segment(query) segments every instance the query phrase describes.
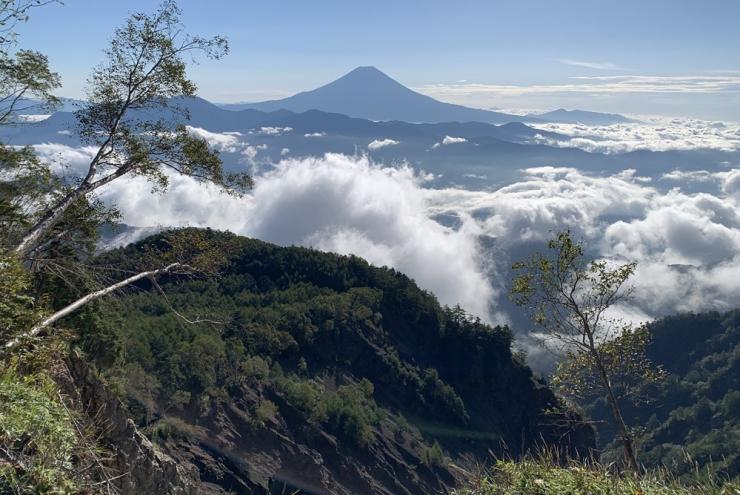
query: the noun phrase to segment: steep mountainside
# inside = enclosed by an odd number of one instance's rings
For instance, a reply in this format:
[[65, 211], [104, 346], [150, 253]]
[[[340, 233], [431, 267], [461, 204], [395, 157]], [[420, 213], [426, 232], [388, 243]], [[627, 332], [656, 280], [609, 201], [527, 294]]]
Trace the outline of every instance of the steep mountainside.
[[[646, 434], [641, 443], [641, 461], [650, 466], [666, 465], [679, 474], [694, 475], [695, 463], [725, 476], [734, 477], [740, 475], [740, 310], [723, 313], [686, 314], [666, 318], [649, 325], [653, 340], [648, 349], [648, 355], [654, 363], [662, 365], [669, 374], [669, 378], [652, 402], [641, 407], [628, 409], [627, 413], [633, 424], [644, 426]], [[602, 400], [587, 406], [586, 412], [596, 420], [607, 419], [608, 412]], [[609, 445], [606, 457], [619, 455], [619, 446]], [[612, 433], [602, 426], [602, 438], [613, 438]]]
[[[510, 350], [511, 334], [505, 326], [492, 328], [454, 308], [445, 308], [407, 277], [390, 269], [375, 268], [358, 258], [333, 255], [302, 248], [282, 248], [262, 242], [210, 231], [182, 230], [158, 235], [99, 258], [100, 266], [125, 270], [142, 257], [166, 260], [171, 245], [189, 246], [190, 256], [216, 267], [210, 276], [176, 277], [161, 281], [166, 299], [146, 284], [122, 299], [88, 312], [76, 322], [81, 331], [80, 343], [127, 405], [137, 424], [157, 445], [187, 468], [197, 467], [204, 491], [246, 493], [280, 493], [286, 487], [309, 493], [426, 494], [444, 492], [464, 476], [466, 466], [490, 460], [490, 453], [517, 455], [544, 442], [574, 452], [586, 453], [593, 445], [593, 432], [584, 426], [570, 432], [562, 429], [565, 417], [545, 412], [556, 404], [554, 395]], [[186, 323], [183, 318], [204, 320], [198, 324]]]

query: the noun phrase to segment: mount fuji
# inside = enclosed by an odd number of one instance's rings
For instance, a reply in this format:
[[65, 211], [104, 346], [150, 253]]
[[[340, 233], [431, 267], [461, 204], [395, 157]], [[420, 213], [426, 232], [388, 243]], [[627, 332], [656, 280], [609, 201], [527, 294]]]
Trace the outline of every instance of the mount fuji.
[[299, 93], [283, 99], [252, 103], [225, 104], [221, 107], [233, 110], [255, 109], [265, 111], [289, 110], [295, 112], [304, 112], [310, 110], [318, 110], [378, 121], [396, 120], [417, 123], [466, 122], [480, 122], [496, 124], [514, 122], [535, 122], [545, 120], [530, 116], [526, 117], [479, 109], [443, 102], [411, 90], [376, 68], [371, 66], [359, 67], [330, 83], [313, 90]]

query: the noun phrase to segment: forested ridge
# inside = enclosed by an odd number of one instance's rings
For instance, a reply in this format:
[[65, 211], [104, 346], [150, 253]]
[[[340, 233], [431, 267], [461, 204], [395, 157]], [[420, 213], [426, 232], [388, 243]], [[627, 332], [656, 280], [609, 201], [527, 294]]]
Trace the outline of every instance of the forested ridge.
[[[446, 308], [406, 276], [391, 269], [373, 267], [360, 258], [334, 255], [304, 248], [284, 247], [213, 231], [188, 229], [159, 235], [98, 257], [96, 265], [123, 269], [167, 247], [169, 236], [191, 239], [184, 244], [200, 246], [188, 254], [193, 258], [204, 253], [219, 260], [215, 272], [200, 276], [170, 276], [159, 280], [162, 293], [145, 281], [126, 297], [104, 302], [82, 313], [78, 319], [81, 347], [123, 399], [137, 424], [156, 439], [174, 437], [198, 443], [194, 428], [204, 427], [216, 439], [221, 432], [209, 429], [208, 420], [236, 401], [254, 434], [274, 423], [284, 424], [289, 435], [309, 427], [335, 436], [344, 455], [361, 458], [387, 442], [403, 444], [412, 463], [426, 464], [431, 474], [422, 482], [440, 488], [453, 481], [447, 462], [467, 454], [490, 460], [489, 454], [518, 455], [539, 445], [558, 443], [571, 453], [588, 451], [594, 438], [587, 426], [570, 433], [546, 412], [557, 404], [554, 395], [511, 350], [511, 331], [506, 327], [491, 327], [458, 308]], [[225, 440], [220, 448], [242, 448]]]
[[[238, 403], [252, 436], [278, 425], [297, 439], [306, 428], [324, 432], [337, 440], [342, 455], [366, 462], [368, 452], [387, 463], [385, 448], [390, 438], [407, 448], [406, 470], [413, 466], [424, 489], [454, 485], [455, 474], [448, 469], [471, 454], [479, 461], [498, 456], [534, 455], [542, 447], [565, 447], [571, 454], [588, 452], [594, 440], [588, 423], [595, 425], [603, 447], [601, 462], [618, 462], [621, 455], [603, 398], [583, 405], [584, 417], [551, 415], [548, 410], [562, 406], [541, 379], [532, 374], [520, 355], [511, 352], [512, 334], [507, 327], [491, 327], [458, 308], [444, 307], [406, 276], [389, 268], [376, 268], [357, 257], [336, 255], [298, 247], [283, 247], [210, 230], [189, 229], [167, 232], [97, 257], [96, 266], [135, 271], [138, 261], [165, 254], [172, 246], [189, 246], [178, 257], [209, 260], [210, 273], [167, 276], [155, 285], [145, 280], [124, 297], [106, 301], [82, 313], [77, 321], [80, 345], [123, 400], [137, 424], [170, 453], [220, 434], [208, 417], [220, 415], [225, 404]], [[733, 312], [678, 315], [649, 324], [648, 358], [668, 373], [654, 396], [640, 407], [624, 403], [626, 420], [635, 427], [640, 463], [648, 469], [666, 468], [689, 484], [708, 475], [726, 480], [738, 476], [738, 311]], [[233, 484], [247, 477], [232, 465]], [[218, 476], [201, 465], [203, 478]], [[284, 479], [284, 473], [273, 472], [274, 479]], [[239, 448], [225, 439], [225, 448]]]

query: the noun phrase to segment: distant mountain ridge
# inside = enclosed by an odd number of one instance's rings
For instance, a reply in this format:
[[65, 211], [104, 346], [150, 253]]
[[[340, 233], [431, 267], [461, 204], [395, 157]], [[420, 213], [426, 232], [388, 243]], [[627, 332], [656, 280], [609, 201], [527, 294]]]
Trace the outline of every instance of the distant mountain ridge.
[[[489, 124], [557, 122], [564, 123], [580, 123], [588, 125], [604, 125], [637, 122], [621, 115], [578, 110], [557, 109], [548, 113], [519, 115], [474, 108], [443, 102], [411, 90], [373, 66], [363, 66], [353, 70], [336, 80], [313, 90], [301, 92], [283, 99], [252, 103], [238, 103], [214, 104], [200, 98], [194, 98], [186, 104], [195, 121], [209, 122], [204, 127], [212, 131], [237, 125], [243, 125], [245, 121], [265, 120], [265, 116], [251, 112], [259, 111], [273, 114], [271, 118], [291, 112], [299, 114], [314, 110], [374, 121], [398, 121], [408, 123], [485, 123]], [[61, 104], [54, 110], [35, 100], [24, 100], [19, 113], [32, 115], [50, 113], [55, 110], [59, 112], [72, 112], [84, 106], [84, 101], [61, 97]]]
[[[44, 101], [38, 99], [28, 98], [21, 98], [13, 103], [14, 113], [22, 115], [45, 115], [57, 112], [74, 112], [86, 103], [82, 100], [64, 97], [60, 97], [57, 105], [51, 105]], [[11, 102], [0, 103], [0, 108], [7, 112]]]
[[[298, 113], [286, 110], [267, 112], [251, 109], [237, 111], [225, 110], [199, 97], [172, 102], [186, 108], [192, 117], [188, 124], [214, 133], [240, 132], [239, 142], [250, 145], [259, 155], [252, 163], [276, 163], [288, 157], [322, 156], [327, 153], [355, 154], [367, 153], [380, 163], [396, 163], [401, 160], [439, 176], [435, 185], [444, 186], [452, 184], [479, 187], [503, 184], [518, 177], [522, 169], [564, 163], [587, 170], [616, 172], [635, 166], [640, 174], [656, 176], [678, 168], [693, 169], [726, 160], [726, 153], [712, 150], [654, 152], [642, 150], [615, 154], [590, 153], [581, 149], [548, 145], [541, 140], [567, 142], [569, 136], [540, 129], [516, 122], [499, 125], [476, 122], [453, 122], [426, 124], [415, 124], [399, 121], [375, 121], [315, 110]], [[9, 145], [18, 146], [51, 143], [74, 147], [81, 145], [74, 113], [57, 112], [43, 121], [20, 126], [3, 126], [0, 130], [0, 140]], [[221, 156], [228, 171], [243, 170], [246, 159], [239, 149], [222, 150]], [[370, 142], [392, 140], [393, 145], [370, 148]], [[148, 117], [157, 118], [157, 114], [145, 115], [133, 112], [131, 118]], [[444, 145], [447, 137], [459, 139], [452, 145]]]
[[[174, 99], [172, 103], [188, 112], [190, 119], [186, 124], [213, 132], [231, 132], [236, 131], [244, 133], [265, 127], [290, 128], [295, 134], [318, 133], [373, 138], [389, 138], [400, 139], [426, 137], [440, 140], [448, 135], [470, 138], [479, 137], [488, 137], [510, 142], [524, 143], [532, 141], [537, 135], [564, 140], [566, 136], [537, 129], [518, 122], [495, 125], [481, 122], [410, 123], [403, 121], [376, 121], [313, 109], [301, 112], [282, 109], [271, 111], [251, 109], [227, 110], [198, 97]], [[21, 128], [0, 129], [0, 137], [15, 145], [35, 144], [41, 142], [70, 142], [76, 129], [76, 118], [72, 112], [58, 111], [43, 121]], [[141, 117], [159, 118], [168, 114], [159, 113], [144, 116], [133, 110], [131, 117], [137, 119]]]
[[526, 115], [529, 117], [560, 123], [580, 124], [589, 125], [607, 125], [631, 123], [638, 123], [639, 121], [629, 118], [619, 114], [604, 113], [580, 110], [576, 109], [572, 110], [568, 110], [561, 108], [549, 112], [541, 113], [533, 113]]
[[314, 90], [302, 92], [284, 99], [252, 103], [222, 105], [226, 109], [236, 110], [253, 109], [271, 111], [284, 109], [299, 112], [311, 110], [319, 110], [372, 120], [398, 120], [417, 123], [466, 122], [503, 123], [533, 121], [542, 121], [536, 117], [529, 117], [473, 108], [442, 102], [409, 89], [373, 66], [366, 66], [357, 68], [336, 80]]

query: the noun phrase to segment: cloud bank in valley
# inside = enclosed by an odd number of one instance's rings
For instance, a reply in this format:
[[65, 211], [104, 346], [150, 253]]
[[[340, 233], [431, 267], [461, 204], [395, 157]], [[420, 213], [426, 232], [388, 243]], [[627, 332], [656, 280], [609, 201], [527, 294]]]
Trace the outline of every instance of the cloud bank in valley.
[[496, 292], [487, 277], [486, 264], [477, 248], [478, 225], [472, 219], [463, 218], [460, 228], [445, 227], [429, 216], [423, 182], [427, 179], [408, 168], [391, 168], [375, 165], [367, 159], [330, 154], [324, 157], [282, 161], [271, 171], [259, 177], [251, 195], [241, 199], [220, 194], [215, 188], [201, 185], [186, 177], [172, 176], [170, 190], [164, 195], [150, 195], [150, 187], [143, 178], [111, 183], [100, 195], [104, 200], [116, 203], [128, 224], [139, 227], [196, 225], [224, 229], [284, 245], [298, 244], [343, 254], [356, 254], [379, 266], [390, 266], [410, 275], [423, 287], [434, 292], [443, 303], [461, 305], [475, 314], [490, 315]]
[[740, 303], [740, 197], [738, 193], [740, 170], [715, 174], [721, 186], [719, 194], [687, 194], [675, 189], [664, 194], [641, 182], [629, 171], [610, 177], [591, 177], [575, 169], [545, 167], [528, 170], [525, 179], [491, 193], [454, 190], [430, 191], [430, 208], [437, 213], [463, 212], [480, 218], [480, 232], [496, 237], [499, 247], [509, 256], [515, 255], [522, 242], [545, 240], [553, 230], [569, 227], [586, 240], [597, 255], [620, 262], [635, 261], [639, 263], [634, 281], [637, 289], [630, 314], [651, 318], [675, 312], [705, 309], [729, 309]]
[[[381, 166], [367, 159], [331, 154], [321, 158], [287, 159], [259, 178], [253, 192], [246, 198], [233, 198], [183, 177], [173, 177], [169, 193], [152, 197], [147, 182], [138, 179], [112, 184], [100, 196], [119, 205], [126, 222], [140, 227], [198, 225], [224, 229], [284, 245], [297, 244], [345, 254], [357, 254], [375, 264], [391, 266], [405, 272], [447, 304], [459, 303], [465, 308], [492, 321], [501, 321], [508, 265], [521, 255], [521, 247], [545, 241], [553, 230], [569, 227], [586, 240], [596, 255], [617, 261], [638, 261], [635, 305], [622, 311], [638, 318], [652, 318], [679, 311], [734, 308], [740, 301], [740, 170], [714, 173], [713, 178], [719, 185], [717, 194], [688, 194], [675, 189], [663, 194], [628, 170], [609, 177], [590, 176], [572, 168], [529, 168], [521, 180], [494, 191], [471, 191], [457, 188], [433, 189], [426, 187], [426, 177], [407, 167], [395, 168]], [[442, 218], [455, 218], [454, 228], [435, 221]], [[483, 248], [483, 239], [495, 239], [493, 248]]]

